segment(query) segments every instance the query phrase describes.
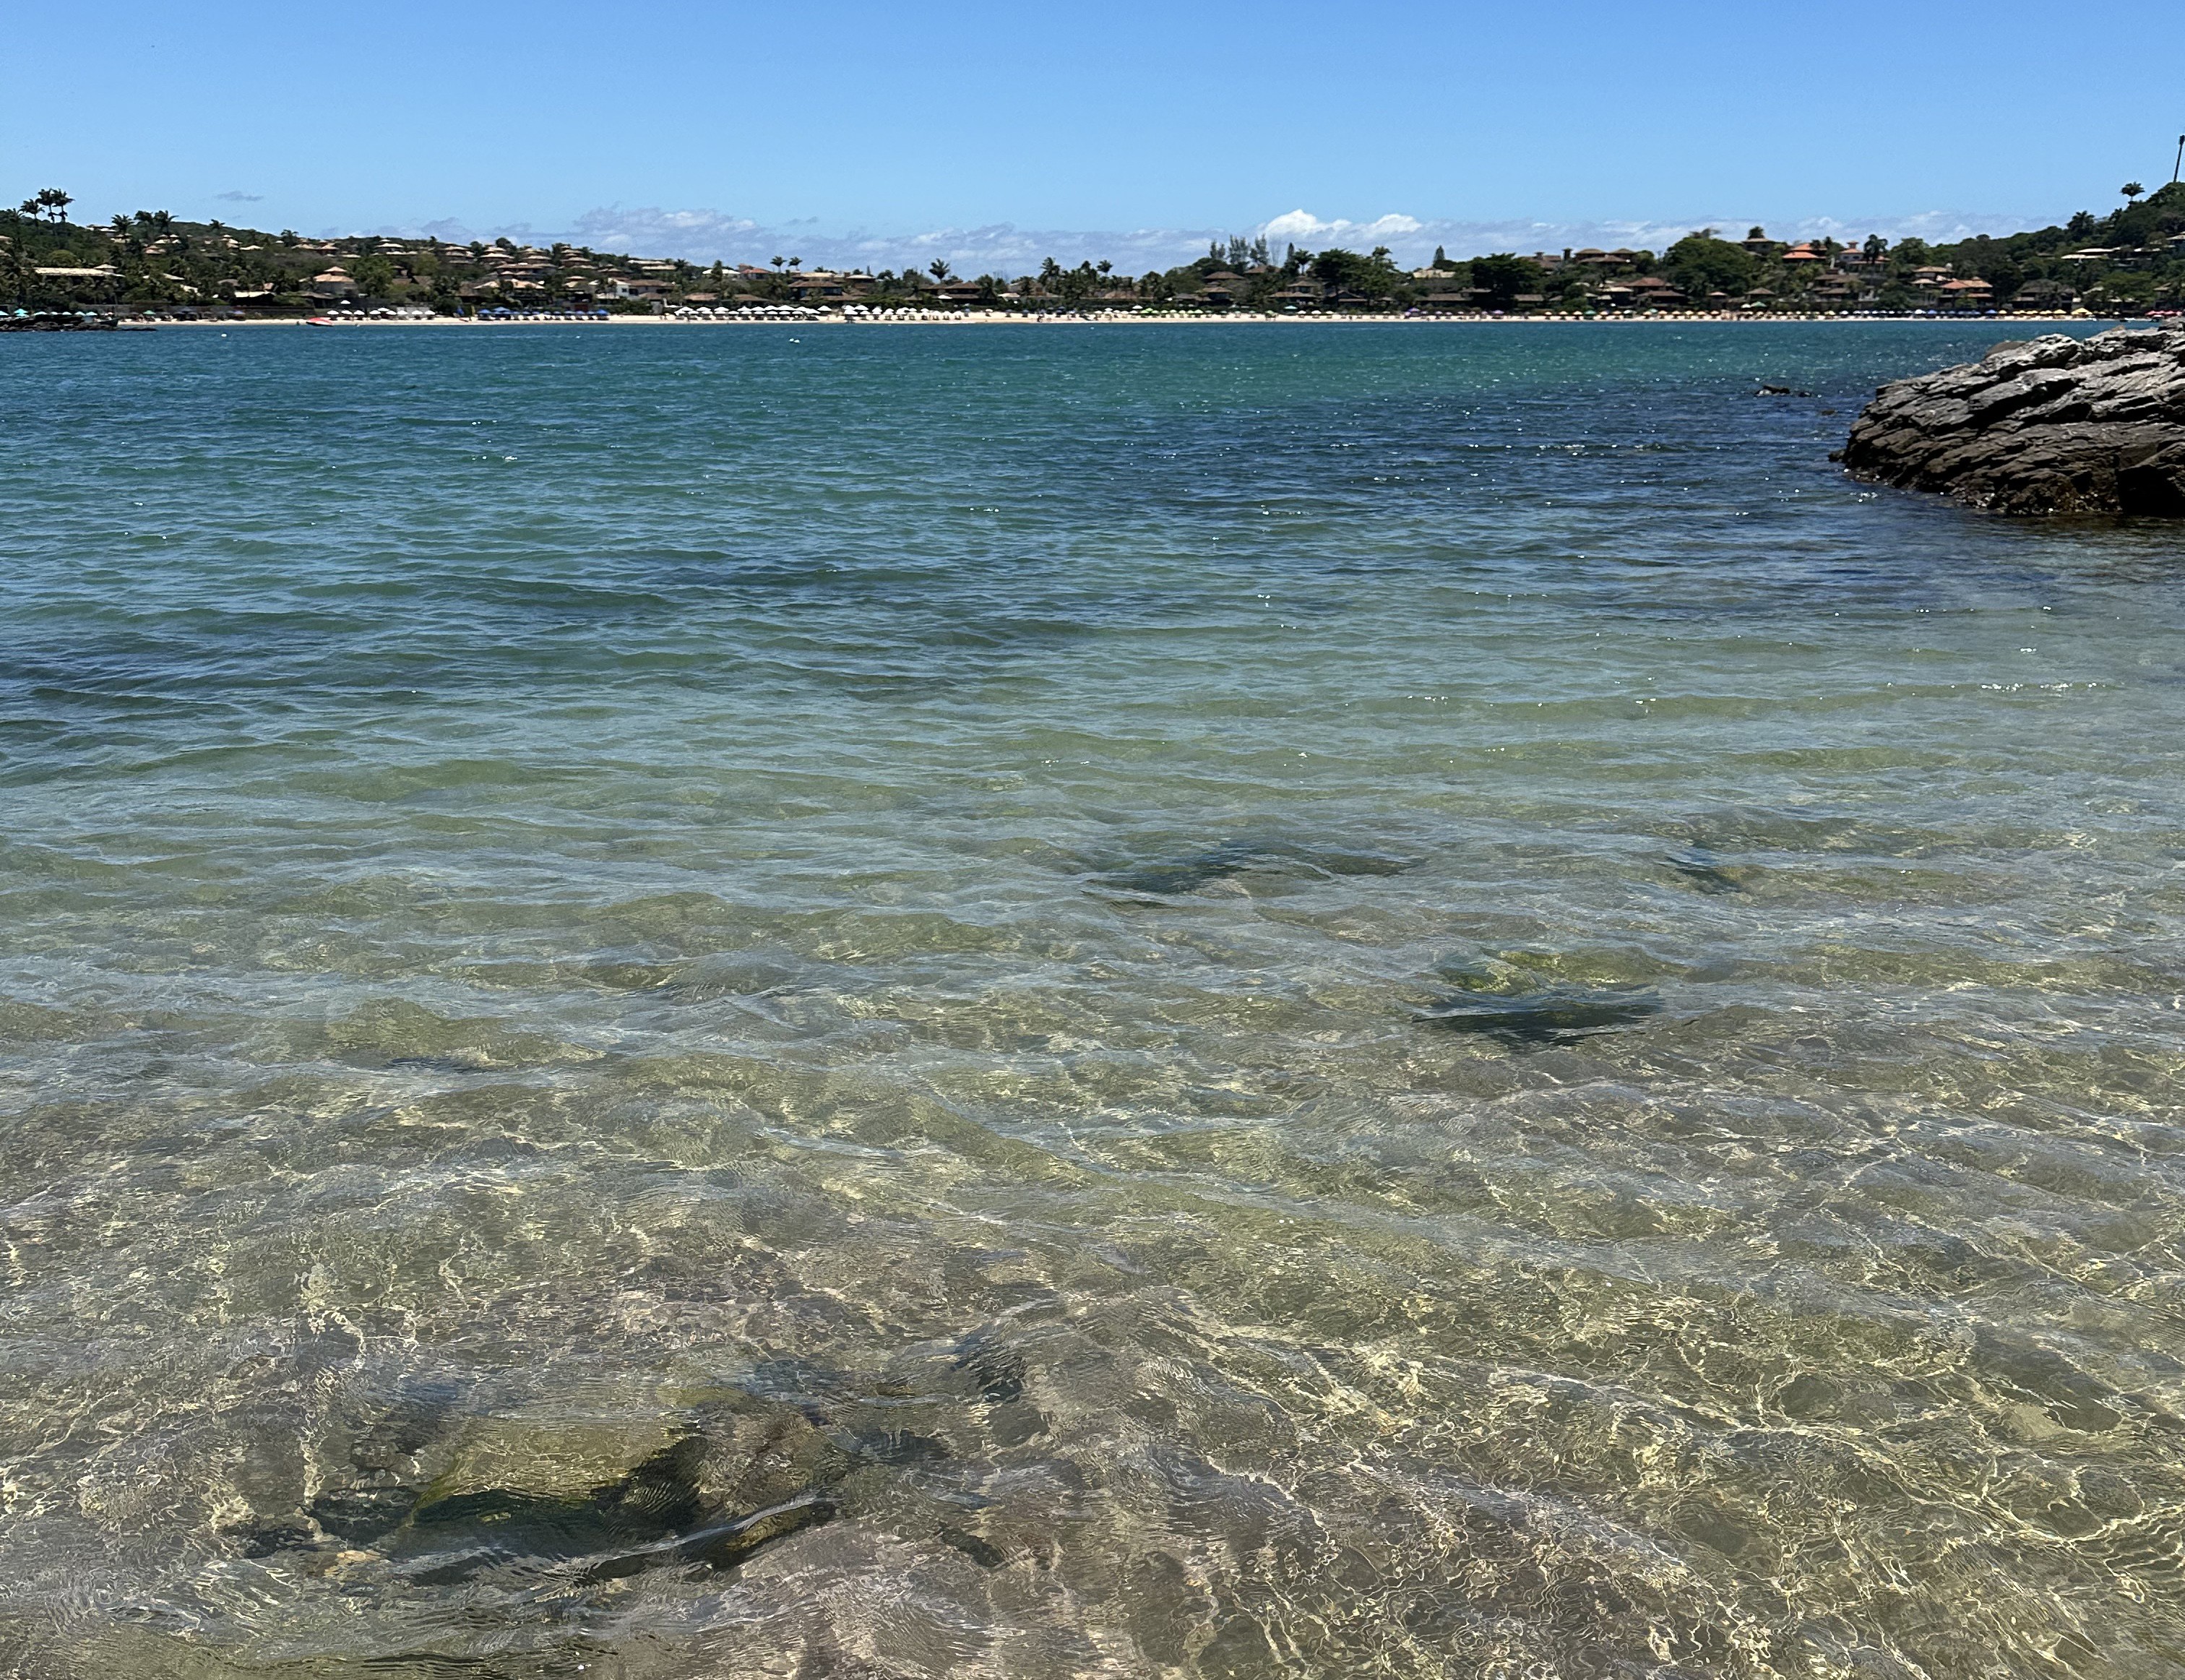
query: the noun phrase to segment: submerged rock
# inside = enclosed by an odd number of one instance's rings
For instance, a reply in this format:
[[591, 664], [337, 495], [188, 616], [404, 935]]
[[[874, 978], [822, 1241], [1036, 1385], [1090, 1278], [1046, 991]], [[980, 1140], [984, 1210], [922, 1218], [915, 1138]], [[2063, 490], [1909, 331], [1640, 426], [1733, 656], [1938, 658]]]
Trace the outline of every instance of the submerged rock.
[[1421, 1021], [1445, 1030], [1481, 1034], [1517, 1046], [1552, 1043], [1634, 1024], [1660, 1012], [1661, 1003], [1651, 992], [1624, 989], [1590, 990], [1559, 986], [1524, 992], [1466, 991], [1445, 998], [1420, 1012]]
[[388, 1560], [419, 1585], [458, 1583], [500, 1569], [576, 1565], [588, 1579], [613, 1579], [660, 1567], [696, 1565], [729, 1570], [763, 1545], [836, 1515], [834, 1493], [862, 1457], [796, 1408], [738, 1395], [681, 1417], [614, 1424], [575, 1424], [429, 1416], [416, 1406], [400, 1406], [355, 1439], [347, 1467], [332, 1467], [302, 1527], [234, 1537], [249, 1556], [294, 1549], [331, 1543], [366, 1549], [346, 1555]]
[[1741, 883], [1702, 854], [1671, 855], [1667, 861], [1669, 868], [1696, 890], [1705, 894], [1718, 896], [1744, 893], [1746, 890]]
[[1975, 506], [2009, 514], [2110, 513], [2185, 516], [2185, 330], [2162, 331], [2116, 329], [2082, 341], [2059, 335], [1996, 345], [1981, 361], [1885, 385], [1856, 421], [1839, 458], [1853, 477], [1947, 494]]
[[1277, 841], [1231, 840], [1191, 856], [1109, 870], [1094, 875], [1095, 885], [1110, 890], [1138, 896], [1177, 896], [1247, 873], [1261, 873], [1315, 879], [1399, 873], [1411, 867], [1411, 860], [1377, 852], [1312, 847]]

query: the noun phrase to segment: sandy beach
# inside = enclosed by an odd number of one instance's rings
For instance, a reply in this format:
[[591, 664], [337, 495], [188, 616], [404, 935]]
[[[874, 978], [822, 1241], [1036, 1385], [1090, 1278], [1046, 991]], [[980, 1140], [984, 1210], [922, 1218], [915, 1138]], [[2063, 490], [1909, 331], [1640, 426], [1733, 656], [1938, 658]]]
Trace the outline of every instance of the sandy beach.
[[1837, 325], [2038, 326], [2138, 319], [2078, 313], [1995, 315], [1895, 315], [1870, 313], [1667, 313], [1640, 315], [1288, 315], [1151, 311], [1033, 314], [993, 311], [903, 311], [858, 315], [828, 311], [808, 315], [726, 313], [711, 315], [657, 315], [388, 318], [345, 316], [233, 321], [159, 321], [144, 324], [161, 327], [496, 329], [548, 327], [600, 328], [965, 326], [1155, 326], [1198, 327], [1326, 325], [1344, 326], [1471, 327], [1601, 325], [1673, 326], [1701, 323]]

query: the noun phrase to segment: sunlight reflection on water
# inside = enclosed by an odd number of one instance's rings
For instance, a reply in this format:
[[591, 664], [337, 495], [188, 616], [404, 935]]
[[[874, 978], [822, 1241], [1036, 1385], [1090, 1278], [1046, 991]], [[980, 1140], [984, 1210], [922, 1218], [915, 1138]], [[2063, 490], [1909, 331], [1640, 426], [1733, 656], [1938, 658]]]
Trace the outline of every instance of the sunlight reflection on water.
[[24, 1674], [949, 1675], [2160, 1675], [2176, 1671], [2185, 1480], [2180, 1460], [2180, 608], [2175, 533], [2134, 525], [2014, 525], [1844, 483], [1824, 457], [1872, 384], [1985, 348], [1956, 327], [809, 332], [793, 354], [768, 332], [192, 336], [9, 344], [0, 385], [27, 438], [0, 471], [8, 539], [0, 673], [0, 1063], [7, 1116], [0, 1650]]

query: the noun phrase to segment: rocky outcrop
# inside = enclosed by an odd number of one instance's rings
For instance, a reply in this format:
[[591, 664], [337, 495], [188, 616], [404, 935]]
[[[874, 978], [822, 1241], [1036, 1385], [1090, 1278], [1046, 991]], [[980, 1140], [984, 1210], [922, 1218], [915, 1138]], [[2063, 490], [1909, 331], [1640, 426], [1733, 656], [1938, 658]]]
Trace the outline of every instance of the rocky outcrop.
[[1982, 360], [1885, 385], [1856, 421], [1839, 459], [1858, 478], [1948, 494], [1973, 505], [2009, 514], [2114, 513], [2185, 516], [2185, 331], [2113, 330], [2082, 341], [2062, 335], [1996, 345]]

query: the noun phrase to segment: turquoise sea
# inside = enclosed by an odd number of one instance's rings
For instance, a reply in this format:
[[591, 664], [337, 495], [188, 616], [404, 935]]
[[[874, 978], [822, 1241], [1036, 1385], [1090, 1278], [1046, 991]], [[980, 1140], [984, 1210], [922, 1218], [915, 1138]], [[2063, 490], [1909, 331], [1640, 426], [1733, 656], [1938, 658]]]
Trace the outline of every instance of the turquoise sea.
[[2157, 1677], [2185, 1669], [2185, 547], [2175, 526], [2000, 520], [1847, 482], [1825, 458], [1877, 382], [1978, 354], [1998, 333], [1973, 325], [191, 330], [0, 343], [0, 1672], [34, 1680], [113, 1677]]

